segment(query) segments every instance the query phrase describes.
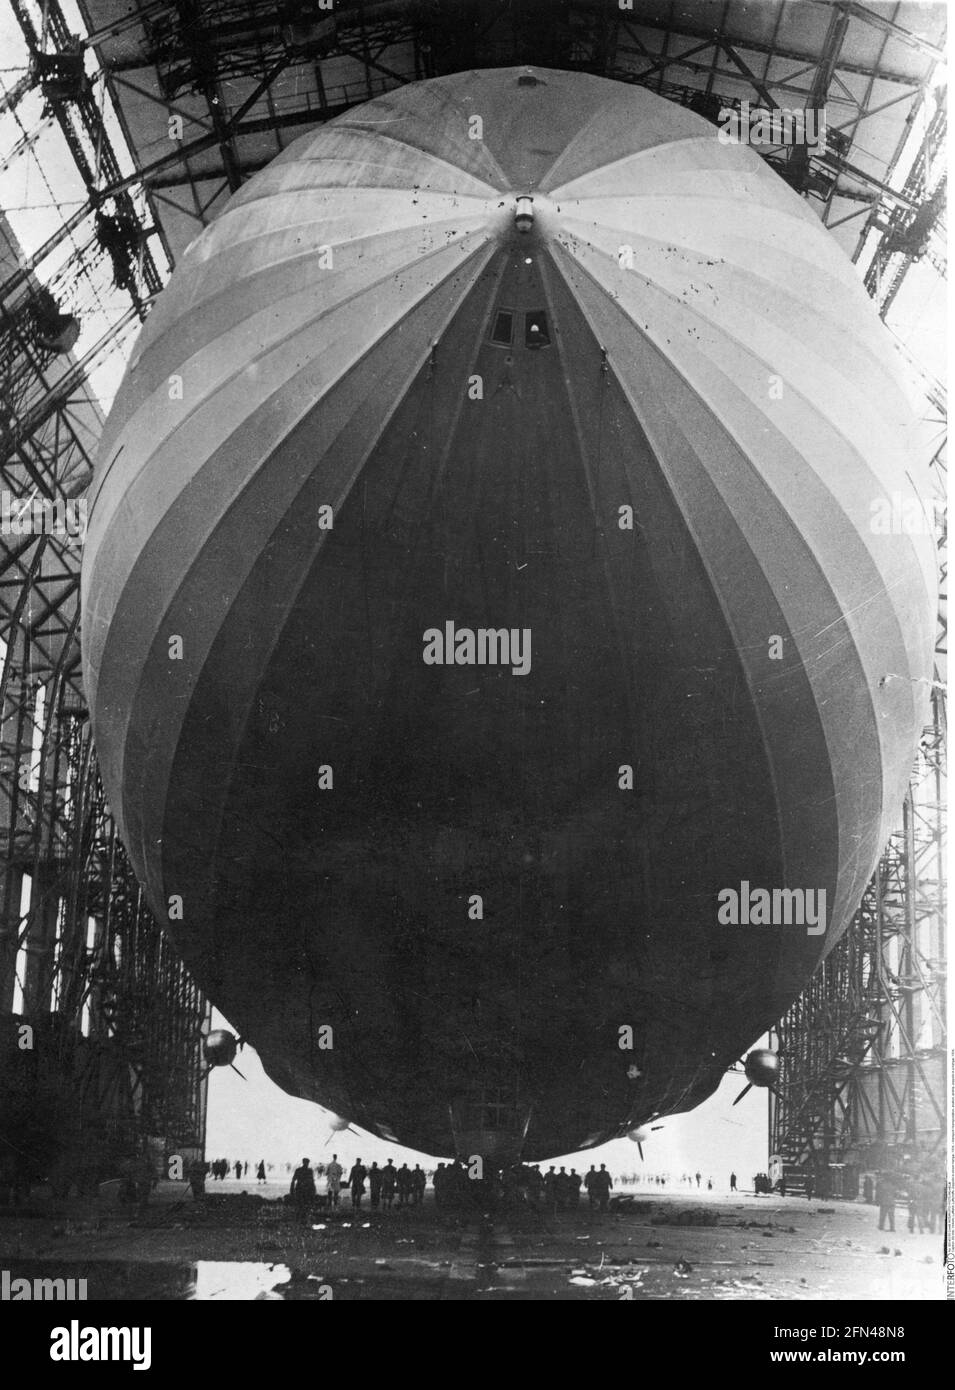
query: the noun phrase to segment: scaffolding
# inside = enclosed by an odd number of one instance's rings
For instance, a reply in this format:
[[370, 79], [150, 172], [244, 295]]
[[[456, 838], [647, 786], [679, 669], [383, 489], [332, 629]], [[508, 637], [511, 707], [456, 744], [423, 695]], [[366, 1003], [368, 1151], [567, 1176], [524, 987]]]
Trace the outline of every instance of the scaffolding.
[[[24, 1191], [39, 1178], [65, 1193], [72, 1182], [88, 1190], [105, 1179], [127, 1177], [147, 1162], [154, 1174], [175, 1153], [187, 1162], [201, 1154], [204, 1141], [205, 1081], [201, 1042], [208, 1007], [147, 909], [102, 792], [79, 673], [79, 566], [85, 515], [84, 491], [102, 415], [86, 392], [82, 364], [71, 357], [72, 327], [49, 291], [30, 277], [0, 324], [0, 401], [3, 405], [0, 582], [0, 1189]], [[7, 263], [17, 260], [15, 241], [4, 223], [0, 248]], [[36, 423], [26, 432], [16, 427], [31, 417]]]
[[942, 1161], [946, 1136], [946, 1074], [945, 993], [946, 971], [944, 849], [944, 703], [937, 689], [932, 699], [932, 719], [923, 736], [898, 831], [892, 836], [851, 924], [771, 1036], [780, 1056], [780, 1075], [775, 1094], [770, 1096], [770, 1151], [788, 1192], [804, 1192], [810, 1177], [819, 1196], [857, 1196], [860, 1174], [892, 1168], [902, 1171]]
[[30, 1181], [45, 1180], [66, 1191], [72, 1180], [82, 1189], [127, 1173], [129, 1164], [148, 1158], [154, 1176], [169, 1172], [168, 1160], [178, 1154], [185, 1165], [203, 1153], [206, 1079], [200, 1038], [209, 1023], [204, 1000], [152, 917], [125, 854], [104, 797], [92, 749], [86, 708], [60, 672], [41, 683], [29, 669], [28, 636], [22, 628], [19, 641], [9, 645], [5, 656], [0, 831], [4, 840], [4, 869], [0, 899], [0, 1115], [0, 1171], [7, 1183], [25, 1188]]

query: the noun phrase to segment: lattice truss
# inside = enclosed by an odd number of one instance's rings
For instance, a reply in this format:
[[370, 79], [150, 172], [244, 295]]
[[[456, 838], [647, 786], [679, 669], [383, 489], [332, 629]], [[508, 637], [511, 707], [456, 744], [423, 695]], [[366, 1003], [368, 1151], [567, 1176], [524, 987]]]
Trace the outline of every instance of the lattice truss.
[[[179, 255], [242, 183], [304, 131], [403, 83], [469, 68], [519, 64], [573, 68], [644, 85], [716, 122], [724, 111], [826, 110], [828, 134], [824, 149], [781, 145], [760, 151], [805, 198], [853, 260], [884, 317], [919, 262], [944, 276], [945, 96], [935, 76], [944, 59], [945, 6], [833, 0], [698, 0], [694, 5], [631, 0], [196, 0], [6, 0], [22, 56], [21, 68], [0, 74], [0, 179], [33, 161], [53, 198], [39, 155], [53, 132], [73, 170], [72, 199], [51, 213], [24, 255], [5, 221], [0, 226], [0, 464], [3, 489], [19, 499], [77, 500], [87, 486], [102, 418], [89, 378], [118, 360]], [[78, 669], [78, 546], [65, 536], [0, 535], [1, 656], [0, 821], [5, 864], [0, 911], [0, 1019], [6, 1084], [10, 1077], [9, 1023], [28, 1012], [52, 1042], [29, 1062], [52, 1088], [80, 1075], [74, 1094], [114, 1097], [100, 1106], [125, 1134], [162, 1133], [200, 1142], [203, 1101], [196, 1038], [205, 1007], [146, 914], [95, 778]], [[772, 1147], [798, 1166], [823, 1142], [830, 1151], [937, 1139], [942, 1088], [941, 794], [944, 710], [937, 690], [904, 817], [851, 928], [780, 1025], [784, 1079], [771, 1115]], [[916, 363], [934, 436], [930, 453], [940, 487], [944, 484], [945, 394], [938, 382]], [[945, 662], [945, 600], [940, 613], [939, 679]], [[948, 585], [941, 535], [942, 590]]]
[[946, 969], [943, 819], [945, 789], [944, 752], [945, 717], [941, 692], [935, 691], [932, 723], [926, 728], [899, 830], [891, 839], [848, 931], [815, 973], [808, 987], [777, 1026], [776, 1043], [781, 1055], [781, 1076], [771, 1112], [771, 1151], [780, 1158], [790, 1181], [809, 1170], [841, 1163], [872, 1169], [938, 1154], [945, 1144], [945, 999]]
[[[30, 276], [0, 324], [0, 399], [3, 407], [0, 464], [4, 534], [0, 538], [0, 842], [0, 1181], [27, 1182], [38, 1177], [95, 1183], [149, 1147], [188, 1153], [203, 1144], [205, 1091], [199, 1031], [207, 1016], [204, 1002], [152, 918], [120, 844], [99, 784], [79, 674], [79, 572], [82, 506], [103, 416], [85, 381], [85, 365], [63, 348], [72, 336], [69, 319]], [[5, 267], [18, 264], [18, 247], [7, 225], [0, 219], [0, 256]]]
[[[99, 781], [84, 698], [77, 679], [77, 596], [73, 590], [68, 600], [69, 634], [44, 643], [44, 615], [49, 605], [34, 581], [20, 587], [18, 610], [0, 642], [2, 719], [0, 726], [0, 831], [3, 867], [0, 900], [0, 1175], [11, 1181], [45, 1178], [94, 1182], [117, 1174], [118, 1164], [152, 1149], [189, 1154], [203, 1145], [205, 1090], [200, 1034], [208, 1019], [205, 1003], [150, 914], [120, 842]], [[41, 536], [31, 542], [32, 555], [20, 557], [35, 582], [54, 542]], [[60, 555], [59, 562], [76, 567], [76, 557]]]
[[63, 662], [55, 671], [36, 670], [29, 633], [22, 623], [4, 653], [0, 807], [4, 870], [0, 891], [3, 933], [0, 949], [0, 1169], [9, 1182], [43, 1178], [65, 1185], [71, 1180], [92, 1186], [151, 1149], [155, 1157], [177, 1152], [187, 1157], [203, 1149], [205, 1089], [200, 1035], [208, 1020], [204, 1001], [149, 912], [120, 842], [100, 785], [84, 702]]

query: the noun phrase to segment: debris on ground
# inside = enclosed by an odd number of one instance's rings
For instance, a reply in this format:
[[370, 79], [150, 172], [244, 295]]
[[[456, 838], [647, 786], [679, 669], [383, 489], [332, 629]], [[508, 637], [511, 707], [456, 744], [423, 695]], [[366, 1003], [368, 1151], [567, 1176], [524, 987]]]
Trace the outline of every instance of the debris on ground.
[[611, 1197], [609, 1205], [611, 1211], [641, 1214], [650, 1212], [653, 1208], [651, 1202], [629, 1194], [622, 1194]]
[[684, 1226], [694, 1226], [711, 1227], [720, 1225], [718, 1212], [699, 1209], [688, 1209], [686, 1210], [677, 1210], [655, 1216], [651, 1220], [651, 1225]]

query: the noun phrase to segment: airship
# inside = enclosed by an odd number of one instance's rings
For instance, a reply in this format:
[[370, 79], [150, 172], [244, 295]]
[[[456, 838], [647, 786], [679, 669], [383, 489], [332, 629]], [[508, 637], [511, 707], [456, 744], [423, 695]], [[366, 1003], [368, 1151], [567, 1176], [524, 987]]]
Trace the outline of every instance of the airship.
[[787, 1008], [848, 924], [902, 804], [931, 681], [936, 579], [932, 526], [884, 524], [887, 516], [927, 517], [927, 492], [913, 457], [911, 407], [891, 345], [851, 265], [809, 208], [753, 150], [695, 114], [643, 89], [576, 72], [515, 68], [458, 74], [395, 89], [301, 137], [246, 183], [188, 249], [142, 329], [105, 430], [92, 490], [82, 580], [84, 677], [103, 783], [147, 900], [201, 986], [287, 1093], [313, 1100], [372, 1133], [426, 1152], [536, 1160], [593, 1146], [704, 1101], [729, 1067]]

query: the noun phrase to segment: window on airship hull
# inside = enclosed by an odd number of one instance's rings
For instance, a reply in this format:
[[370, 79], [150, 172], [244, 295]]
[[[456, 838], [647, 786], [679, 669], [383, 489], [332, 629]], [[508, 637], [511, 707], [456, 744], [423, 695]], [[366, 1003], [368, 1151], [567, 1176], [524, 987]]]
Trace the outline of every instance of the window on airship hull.
[[491, 343], [501, 346], [511, 346], [513, 339], [513, 323], [514, 315], [512, 311], [502, 309], [496, 313], [490, 337]]
[[525, 347], [532, 350], [541, 348], [551, 345], [546, 312], [542, 310], [528, 312], [525, 317]]

